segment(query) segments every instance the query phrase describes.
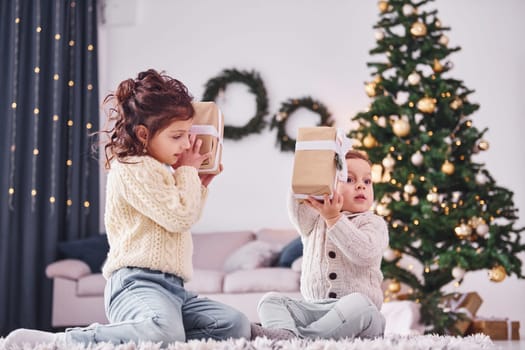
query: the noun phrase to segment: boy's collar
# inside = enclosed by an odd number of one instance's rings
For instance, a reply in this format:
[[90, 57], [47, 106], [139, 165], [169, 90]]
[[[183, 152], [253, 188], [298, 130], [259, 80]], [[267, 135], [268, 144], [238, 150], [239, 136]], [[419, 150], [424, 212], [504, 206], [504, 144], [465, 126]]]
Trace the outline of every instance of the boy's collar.
[[369, 211], [364, 212], [354, 213], [347, 211], [342, 211], [341, 213], [347, 217], [350, 218], [367, 213]]

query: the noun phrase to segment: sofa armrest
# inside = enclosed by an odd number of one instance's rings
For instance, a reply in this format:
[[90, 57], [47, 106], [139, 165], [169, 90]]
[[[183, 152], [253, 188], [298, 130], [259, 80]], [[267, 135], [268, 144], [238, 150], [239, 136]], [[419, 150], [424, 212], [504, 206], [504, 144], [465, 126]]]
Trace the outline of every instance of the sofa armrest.
[[46, 269], [46, 274], [48, 278], [53, 278], [60, 277], [73, 280], [77, 280], [82, 277], [91, 274], [91, 270], [88, 265], [84, 262], [80, 260], [74, 259], [65, 259], [54, 262], [48, 265]]

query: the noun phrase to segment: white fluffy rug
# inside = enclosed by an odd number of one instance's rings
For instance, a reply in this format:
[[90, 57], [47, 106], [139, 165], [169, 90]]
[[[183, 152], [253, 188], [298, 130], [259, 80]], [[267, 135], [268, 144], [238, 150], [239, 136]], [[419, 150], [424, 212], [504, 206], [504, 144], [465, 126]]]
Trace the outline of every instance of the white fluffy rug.
[[[192, 341], [185, 343], [174, 343], [169, 345], [168, 350], [289, 350], [397, 350], [462, 350], [495, 349], [494, 345], [488, 336], [478, 334], [465, 337], [440, 336], [436, 335], [422, 335], [410, 336], [390, 335], [380, 339], [370, 340], [363, 340], [359, 339], [338, 341], [322, 340], [311, 341], [296, 339], [288, 341], [273, 341], [262, 337], [252, 341], [240, 339], [225, 341]], [[42, 344], [35, 347], [24, 347], [20, 349], [43, 350], [155, 350], [160, 349], [160, 345], [151, 343], [127, 344], [114, 346], [106, 343], [85, 346], [59, 346]], [[13, 350], [15, 349], [5, 349], [4, 339], [0, 339], [0, 350]]]

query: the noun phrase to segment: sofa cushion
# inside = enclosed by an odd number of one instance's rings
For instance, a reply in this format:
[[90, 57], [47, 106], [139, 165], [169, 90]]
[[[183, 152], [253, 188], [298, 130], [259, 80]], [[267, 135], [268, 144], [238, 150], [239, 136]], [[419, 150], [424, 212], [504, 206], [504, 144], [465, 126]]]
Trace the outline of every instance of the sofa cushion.
[[294, 260], [290, 268], [294, 271], [301, 272], [302, 270], [302, 265], [303, 257], [301, 256]]
[[280, 245], [257, 240], [257, 241], [248, 242], [230, 255], [225, 262], [223, 267], [225, 272], [231, 272], [242, 269], [253, 269], [272, 266], [277, 261], [281, 247]]
[[97, 273], [101, 272], [101, 268], [107, 256], [109, 250], [109, 246], [106, 234], [96, 234], [92, 236], [84, 239], [82, 239], [64, 242], [59, 242], [58, 247], [59, 259], [76, 259], [81, 260], [87, 263], [93, 273]]
[[218, 270], [196, 269], [195, 268], [192, 279], [184, 284], [184, 285], [187, 290], [195, 292], [199, 294], [220, 293], [222, 292], [222, 288], [224, 276], [224, 272]]
[[264, 292], [275, 291], [279, 292], [298, 291], [300, 275], [299, 273], [288, 268], [269, 267], [267, 268], [260, 268], [252, 270], [239, 270], [226, 275], [224, 280], [223, 293], [241, 293]]
[[248, 242], [255, 240], [255, 233], [251, 231], [229, 231], [227, 232], [195, 233], [192, 235], [194, 248], [193, 249], [193, 264], [195, 268], [204, 269], [221, 269], [228, 256], [232, 254], [237, 249]]
[[101, 273], [97, 273], [95, 274], [91, 274], [83, 277], [78, 280], [77, 295], [80, 296], [99, 296], [104, 294], [104, 290], [106, 283], [105, 279]]

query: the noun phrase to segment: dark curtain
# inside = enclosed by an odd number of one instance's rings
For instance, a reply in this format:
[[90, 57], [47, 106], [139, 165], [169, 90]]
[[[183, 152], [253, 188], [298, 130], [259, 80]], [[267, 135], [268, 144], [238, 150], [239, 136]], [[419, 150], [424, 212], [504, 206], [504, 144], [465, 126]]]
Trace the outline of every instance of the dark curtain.
[[21, 327], [51, 330], [51, 282], [45, 275], [46, 265], [56, 260], [57, 242], [86, 237], [99, 232], [99, 163], [92, 149], [94, 138], [90, 135], [99, 128], [99, 108], [97, 74], [97, 43], [96, 0], [1, 0], [0, 5], [0, 317], [0, 336], [5, 336], [9, 331]]

